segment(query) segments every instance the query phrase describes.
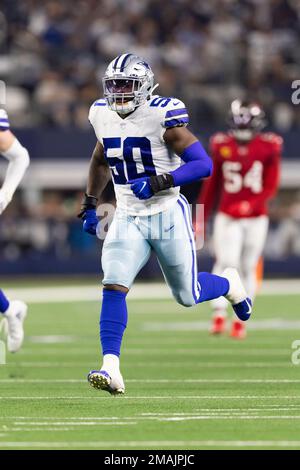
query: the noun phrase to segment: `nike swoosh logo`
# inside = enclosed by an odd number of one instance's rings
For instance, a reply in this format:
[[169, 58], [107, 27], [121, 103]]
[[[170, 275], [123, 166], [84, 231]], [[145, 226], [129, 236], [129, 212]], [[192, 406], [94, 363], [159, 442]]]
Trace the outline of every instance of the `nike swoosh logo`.
[[173, 224], [170, 228], [166, 229], [165, 228], [165, 232], [169, 232], [170, 231], [174, 228], [175, 224]]
[[139, 192], [140, 193], [143, 191], [147, 183], [148, 182], [144, 182], [142, 187]]
[[175, 103], [174, 101], [173, 104], [174, 106], [178, 106], [176, 105], [180, 104], [180, 102]]
[[248, 307], [248, 311], [247, 314], [251, 314], [252, 312], [252, 307], [250, 303], [249, 303], [247, 299], [246, 302], [249, 308]]

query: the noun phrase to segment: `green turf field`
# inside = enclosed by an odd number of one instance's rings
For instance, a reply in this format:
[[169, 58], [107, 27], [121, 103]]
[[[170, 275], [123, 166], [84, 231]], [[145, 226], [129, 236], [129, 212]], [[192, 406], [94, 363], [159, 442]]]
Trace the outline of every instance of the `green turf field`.
[[0, 449], [16, 448], [42, 449], [200, 449], [243, 448], [300, 448], [300, 367], [291, 363], [292, 342], [300, 338], [300, 295], [260, 297], [257, 301], [253, 323], [254, 328], [245, 342], [232, 341], [227, 337], [218, 338], [210, 337], [204, 329], [203, 322], [209, 319], [208, 306], [185, 309], [168, 300], [143, 301], [129, 300], [130, 318], [122, 353], [122, 369], [127, 388], [125, 397], [112, 397], [104, 392], [97, 392], [87, 384], [85, 378], [88, 371], [100, 365], [98, 346], [98, 305], [93, 302], [32, 304], [27, 322], [27, 340], [21, 353], [7, 356], [8, 364], [0, 367]]

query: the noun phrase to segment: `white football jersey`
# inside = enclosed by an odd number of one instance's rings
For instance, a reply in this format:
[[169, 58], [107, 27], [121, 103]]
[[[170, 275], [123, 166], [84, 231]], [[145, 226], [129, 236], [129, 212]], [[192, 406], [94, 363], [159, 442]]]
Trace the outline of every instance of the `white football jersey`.
[[4, 109], [0, 109], [0, 131], [5, 131], [9, 129], [10, 127], [10, 126], [7, 113], [6, 112]]
[[130, 215], [139, 216], [152, 215], [164, 211], [178, 200], [180, 188], [178, 187], [162, 191], [147, 200], [139, 200], [133, 193], [127, 181], [147, 176], [168, 173], [178, 168], [181, 164], [180, 157], [168, 149], [163, 139], [166, 129], [177, 126], [186, 126], [189, 121], [188, 113], [183, 102], [174, 98], [166, 98], [158, 96], [153, 96], [145, 104], [139, 107], [123, 120], [116, 112], [108, 108], [104, 99], [97, 100], [90, 108], [89, 119], [95, 131], [98, 141], [103, 145], [106, 159], [110, 168], [114, 185], [117, 203], [117, 208], [125, 211]]

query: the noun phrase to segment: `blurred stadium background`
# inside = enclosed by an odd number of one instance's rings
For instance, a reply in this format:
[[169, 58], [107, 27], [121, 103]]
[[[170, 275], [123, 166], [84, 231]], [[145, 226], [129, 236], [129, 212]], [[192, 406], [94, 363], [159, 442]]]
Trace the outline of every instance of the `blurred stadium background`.
[[[6, 106], [14, 131], [31, 154], [32, 164], [18, 194], [1, 219], [0, 232], [0, 274], [22, 275], [27, 274], [98, 274], [100, 263], [100, 243], [82, 233], [81, 224], [76, 215], [86, 179], [88, 163], [96, 139], [87, 119], [89, 106], [101, 93], [101, 77], [108, 62], [115, 56], [126, 51], [135, 52], [149, 61], [153, 67], [161, 96], [178, 96], [186, 102], [191, 114], [192, 129], [207, 146], [210, 134], [226, 128], [227, 109], [231, 100], [237, 97], [249, 97], [261, 101], [266, 110], [270, 129], [283, 135], [285, 142], [280, 194], [272, 204], [270, 233], [265, 252], [266, 276], [300, 276], [300, 165], [299, 156], [300, 106], [292, 105], [292, 81], [300, 78], [300, 0], [209, 0], [175, 0], [162, 2], [158, 0], [66, 0], [62, 1], [14, 0], [0, 0], [0, 76], [7, 86]], [[200, 255], [203, 270], [210, 269], [212, 262], [209, 240]], [[155, 278], [161, 274], [153, 259], [141, 275], [147, 278]], [[196, 199], [200, 185], [192, 185], [184, 190], [192, 203]], [[105, 193], [106, 201], [113, 200], [112, 188], [108, 187]]]
[[[292, 103], [292, 81], [300, 79], [300, 0], [0, 0], [0, 78], [6, 85], [6, 106], [13, 131], [30, 152], [31, 166], [14, 199], [0, 219], [0, 268], [1, 286], [10, 298], [20, 298], [29, 303], [25, 347], [17, 355], [7, 354], [7, 365], [0, 367], [0, 449], [125, 449], [127, 454], [133, 449], [300, 448], [299, 344], [300, 212], [300, 106]], [[81, 222], [76, 218], [86, 181], [89, 160], [96, 139], [87, 119], [90, 104], [101, 95], [101, 77], [108, 62], [124, 50], [140, 54], [153, 66], [161, 95], [177, 96], [185, 101], [191, 115], [192, 129], [207, 146], [210, 135], [225, 128], [229, 103], [235, 98], [250, 98], [261, 101], [267, 113], [270, 129], [282, 135], [285, 141], [280, 193], [272, 203], [270, 232], [265, 252], [265, 276], [279, 280], [266, 281], [256, 303], [246, 342], [230, 341], [226, 335], [217, 338], [208, 334], [211, 312], [208, 304], [199, 309], [184, 309], [171, 299], [167, 287], [158, 282], [137, 284], [128, 298], [130, 321], [122, 354], [122, 371], [126, 379], [127, 395], [117, 403], [87, 386], [85, 373], [99, 365], [98, 325], [99, 309], [100, 242], [82, 232]], [[201, 270], [209, 270], [213, 264], [210, 236], [199, 254]], [[152, 259], [141, 274], [144, 279], [162, 279], [156, 260]], [[201, 184], [183, 188], [190, 201], [195, 203]], [[110, 185], [104, 193], [104, 201], [113, 201], [113, 191]], [[5, 159], [0, 159], [0, 176], [5, 170]]]

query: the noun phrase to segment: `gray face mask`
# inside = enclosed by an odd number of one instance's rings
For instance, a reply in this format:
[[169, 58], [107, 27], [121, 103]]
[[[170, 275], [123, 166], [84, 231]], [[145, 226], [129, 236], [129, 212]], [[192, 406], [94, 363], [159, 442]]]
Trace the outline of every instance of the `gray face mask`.
[[234, 137], [241, 142], [246, 142], [250, 141], [254, 138], [255, 134], [255, 133], [253, 130], [249, 129], [232, 129], [231, 132]]

